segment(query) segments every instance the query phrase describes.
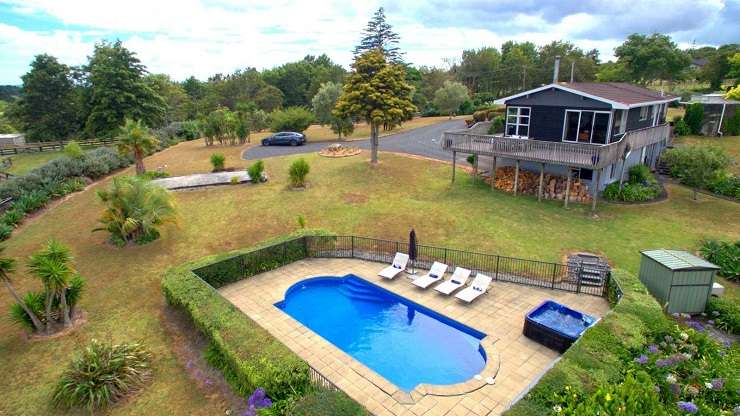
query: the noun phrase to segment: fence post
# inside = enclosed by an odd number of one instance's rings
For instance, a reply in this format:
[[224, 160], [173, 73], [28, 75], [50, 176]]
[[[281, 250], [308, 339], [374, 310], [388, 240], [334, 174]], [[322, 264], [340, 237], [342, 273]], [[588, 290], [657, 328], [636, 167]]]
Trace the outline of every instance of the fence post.
[[282, 265], [284, 265], [286, 264], [287, 256], [287, 241], [284, 241], [282, 244], [283, 251], [282, 256]]
[[577, 294], [580, 293], [581, 287], [582, 266], [582, 264], [579, 264], [577, 267], [577, 285], [576, 292]]
[[555, 280], [557, 269], [558, 264], [557, 263], [553, 263], [552, 282], [551, 288], [554, 289], [555, 287]]
[[305, 258], [310, 258], [308, 247], [308, 240], [309, 236], [305, 235], [303, 236], [303, 240], [304, 252]]
[[352, 258], [356, 257], [354, 255], [355, 239], [354, 235], [352, 235], [351, 238], [351, 258]]
[[447, 264], [448, 251], [446, 247], [444, 250], [444, 259], [443, 263], [446, 264]]
[[497, 280], [498, 280], [499, 269], [500, 257], [498, 254], [496, 257], [497, 258], [495, 270], [495, 274], [494, 279]]

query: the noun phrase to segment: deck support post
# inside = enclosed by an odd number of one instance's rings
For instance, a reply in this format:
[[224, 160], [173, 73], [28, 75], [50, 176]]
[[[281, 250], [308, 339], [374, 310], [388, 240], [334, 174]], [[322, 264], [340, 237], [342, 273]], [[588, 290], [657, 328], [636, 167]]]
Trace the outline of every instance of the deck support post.
[[497, 160], [495, 154], [492, 158], [492, 165], [490, 178], [491, 180], [491, 189], [494, 190], [495, 188], [496, 171], [497, 167]]
[[451, 182], [454, 183], [455, 181], [456, 160], [456, 151], [453, 151], [452, 154], [452, 173]]
[[515, 169], [514, 188], [514, 193], [515, 197], [517, 195], [519, 178], [519, 167], [520, 161], [518, 160], [516, 160], [515, 165]]
[[544, 163], [541, 163], [540, 166], [539, 186], [538, 189], [538, 201], [540, 201], [541, 203], [543, 190], [544, 170]]
[[601, 177], [601, 173], [602, 169], [600, 169], [596, 171], [596, 180], [594, 184], [593, 190], [592, 207], [592, 213], [595, 213], [596, 211], [597, 202], [599, 189], [599, 185]]
[[622, 159], [622, 163], [620, 175], [619, 186], [620, 190], [622, 189], [623, 185], [625, 170], [626, 161], [626, 157], [623, 157]]
[[571, 171], [571, 167], [567, 167], [566, 175], [567, 179], [566, 180], [566, 187], [564, 199], [564, 208], [568, 208], [570, 190], [572, 175]]

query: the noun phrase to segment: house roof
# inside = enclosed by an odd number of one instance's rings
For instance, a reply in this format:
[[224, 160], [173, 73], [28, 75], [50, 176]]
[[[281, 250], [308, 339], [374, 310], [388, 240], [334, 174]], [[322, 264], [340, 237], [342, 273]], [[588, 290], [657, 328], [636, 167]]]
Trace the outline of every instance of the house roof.
[[711, 263], [688, 252], [675, 250], [658, 249], [656, 250], [642, 251], [642, 254], [652, 259], [671, 270], [718, 270], [719, 267]]
[[668, 102], [680, 99], [680, 97], [666, 94], [627, 83], [615, 82], [580, 82], [576, 83], [555, 83], [547, 85], [493, 101], [497, 104], [505, 104], [508, 100], [531, 94], [548, 89], [554, 88], [580, 95], [610, 104], [616, 109], [624, 109]]

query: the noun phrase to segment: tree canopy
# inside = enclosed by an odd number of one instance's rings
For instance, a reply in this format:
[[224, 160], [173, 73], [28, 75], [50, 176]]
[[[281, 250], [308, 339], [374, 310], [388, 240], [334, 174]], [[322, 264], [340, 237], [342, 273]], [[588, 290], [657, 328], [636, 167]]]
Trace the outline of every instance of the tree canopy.
[[17, 100], [16, 107], [12, 113], [14, 120], [31, 141], [48, 140], [59, 140], [68, 138], [77, 132], [79, 128], [78, 116], [79, 112], [79, 104], [75, 92], [75, 87], [70, 68], [60, 62], [53, 56], [43, 54], [36, 56], [31, 64], [31, 70], [23, 76], [22, 97]]
[[400, 38], [398, 34], [393, 31], [391, 26], [386, 20], [384, 9], [381, 6], [375, 13], [367, 25], [363, 32], [363, 36], [359, 45], [355, 47], [354, 52], [355, 56], [362, 55], [371, 50], [376, 49], [382, 50], [387, 60], [394, 63], [403, 63], [403, 54], [398, 46]]
[[356, 117], [366, 120], [371, 127], [371, 163], [377, 163], [378, 141], [378, 126], [385, 124], [395, 125], [411, 117], [416, 110], [411, 100], [412, 87], [406, 80], [406, 74], [402, 65], [387, 62], [384, 54], [378, 48], [367, 52], [357, 57], [352, 65], [353, 71], [349, 76], [345, 84], [343, 93], [336, 105], [334, 115], [340, 118]]
[[679, 49], [669, 36], [661, 34], [644, 35], [640, 34], [631, 34], [624, 43], [615, 49], [615, 55], [618, 59], [617, 63], [623, 64], [629, 80], [643, 84], [659, 79], [668, 80], [679, 79], [682, 73], [689, 65], [690, 59], [687, 53]]
[[465, 86], [458, 82], [445, 81], [443, 87], [436, 91], [434, 99], [434, 106], [441, 112], [453, 116], [459, 108], [469, 97], [467, 88]]
[[87, 73], [86, 80], [89, 86], [86, 103], [89, 108], [85, 128], [88, 134], [92, 136], [111, 137], [115, 135], [126, 118], [141, 120], [150, 127], [159, 127], [165, 122], [166, 102], [145, 82], [146, 68], [133, 53], [124, 47], [119, 40], [113, 43], [104, 41], [95, 45], [95, 49], [85, 69]]

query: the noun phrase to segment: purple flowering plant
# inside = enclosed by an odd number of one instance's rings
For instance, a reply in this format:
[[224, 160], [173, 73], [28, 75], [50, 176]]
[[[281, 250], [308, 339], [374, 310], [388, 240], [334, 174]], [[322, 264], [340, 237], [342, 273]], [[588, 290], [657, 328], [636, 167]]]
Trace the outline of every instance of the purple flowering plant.
[[272, 401], [268, 398], [264, 389], [260, 387], [256, 389], [248, 399], [248, 406], [244, 413], [242, 413], [242, 416], [257, 416], [257, 410], [270, 407], [272, 405]]

